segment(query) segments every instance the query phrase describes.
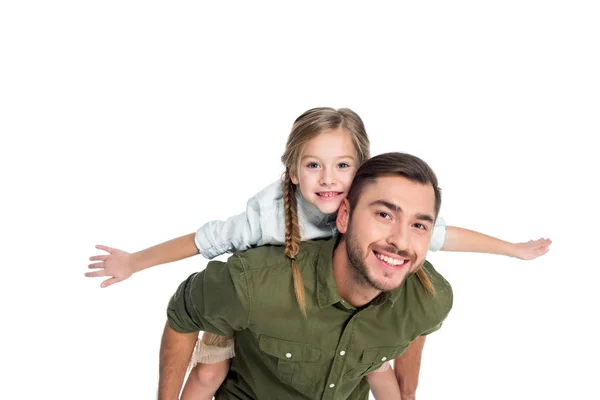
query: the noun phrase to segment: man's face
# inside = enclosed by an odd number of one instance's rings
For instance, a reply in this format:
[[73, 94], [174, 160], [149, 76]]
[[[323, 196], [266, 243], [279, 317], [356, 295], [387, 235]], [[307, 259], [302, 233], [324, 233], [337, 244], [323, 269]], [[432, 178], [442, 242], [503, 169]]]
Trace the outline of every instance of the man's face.
[[378, 177], [376, 182], [364, 187], [354, 208], [350, 211], [348, 201], [344, 200], [338, 214], [338, 230], [345, 235], [346, 247], [353, 280], [360, 285], [383, 291], [389, 291], [399, 287], [407, 275], [421, 267], [425, 259], [433, 230], [435, 214], [435, 195], [432, 186], [413, 182], [401, 176]]

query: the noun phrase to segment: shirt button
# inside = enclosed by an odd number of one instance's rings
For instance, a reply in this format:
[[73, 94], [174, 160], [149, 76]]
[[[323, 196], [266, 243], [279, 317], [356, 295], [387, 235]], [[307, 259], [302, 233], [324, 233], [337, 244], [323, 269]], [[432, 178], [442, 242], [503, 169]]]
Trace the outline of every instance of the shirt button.
[[292, 356], [292, 354], [291, 353], [287, 353], [286, 356], [287, 358], [291, 358]]
[[339, 353], [341, 356], [344, 356], [346, 352], [343, 350]]
[[387, 359], [387, 357], [384, 357], [380, 360], [382, 361], [386, 361]]
[[330, 388], [334, 388], [335, 387], [335, 383], [334, 385], [333, 383], [329, 385]]

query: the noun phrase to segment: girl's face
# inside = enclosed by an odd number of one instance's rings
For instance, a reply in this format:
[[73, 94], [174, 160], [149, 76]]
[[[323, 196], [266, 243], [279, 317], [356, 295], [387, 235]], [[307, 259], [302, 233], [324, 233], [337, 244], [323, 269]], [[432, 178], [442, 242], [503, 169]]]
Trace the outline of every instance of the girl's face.
[[291, 177], [292, 182], [298, 186], [305, 200], [316, 207], [324, 214], [336, 213], [342, 200], [346, 197], [352, 181], [357, 170], [357, 153], [351, 137], [341, 128], [322, 133], [312, 139], [305, 144], [302, 150], [297, 168], [297, 174]]

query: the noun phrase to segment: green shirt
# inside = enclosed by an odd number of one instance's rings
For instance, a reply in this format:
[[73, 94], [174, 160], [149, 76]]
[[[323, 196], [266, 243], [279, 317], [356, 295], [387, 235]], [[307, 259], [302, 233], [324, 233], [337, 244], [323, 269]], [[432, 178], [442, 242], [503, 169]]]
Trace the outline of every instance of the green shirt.
[[296, 258], [304, 283], [306, 293], [307, 319], [302, 316], [294, 294], [290, 260], [285, 256], [283, 246], [264, 246], [237, 253], [224, 262], [211, 261], [205, 270], [194, 274], [181, 284], [171, 299], [168, 308], [168, 320], [171, 327], [181, 332], [207, 331], [218, 335], [235, 336], [235, 353], [228, 376], [216, 395], [216, 399], [367, 399], [369, 388], [363, 377], [381, 366], [385, 362], [401, 355], [413, 339], [437, 330], [452, 308], [452, 291], [448, 282], [426, 261], [425, 267], [437, 291], [437, 297], [428, 295], [415, 274], [408, 276], [400, 287], [388, 293], [383, 293], [366, 306], [356, 309], [339, 296], [333, 273], [332, 260], [336, 237], [326, 240], [303, 242]]

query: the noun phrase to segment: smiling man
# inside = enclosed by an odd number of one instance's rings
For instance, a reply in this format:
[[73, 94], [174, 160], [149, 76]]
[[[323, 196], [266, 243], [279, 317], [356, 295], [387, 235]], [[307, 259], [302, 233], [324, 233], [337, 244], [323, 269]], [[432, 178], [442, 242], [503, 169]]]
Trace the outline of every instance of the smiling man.
[[425, 260], [433, 227], [442, 203], [436, 176], [426, 163], [416, 157], [401, 153], [388, 153], [371, 158], [360, 167], [349, 191], [339, 210], [336, 223], [340, 236], [327, 240], [303, 242], [296, 260], [305, 285], [307, 317], [302, 316], [294, 294], [290, 262], [281, 246], [265, 246], [237, 253], [225, 262], [211, 262], [204, 271], [192, 275], [181, 284], [169, 303], [168, 318], [161, 346], [159, 400], [177, 399], [199, 330], [222, 335], [235, 335], [235, 353], [229, 374], [216, 395], [216, 399], [367, 399], [369, 387], [363, 377], [378, 369], [388, 360], [396, 359], [395, 368], [402, 391], [415, 391], [424, 336], [440, 328], [452, 306], [452, 290], [447, 281]]

